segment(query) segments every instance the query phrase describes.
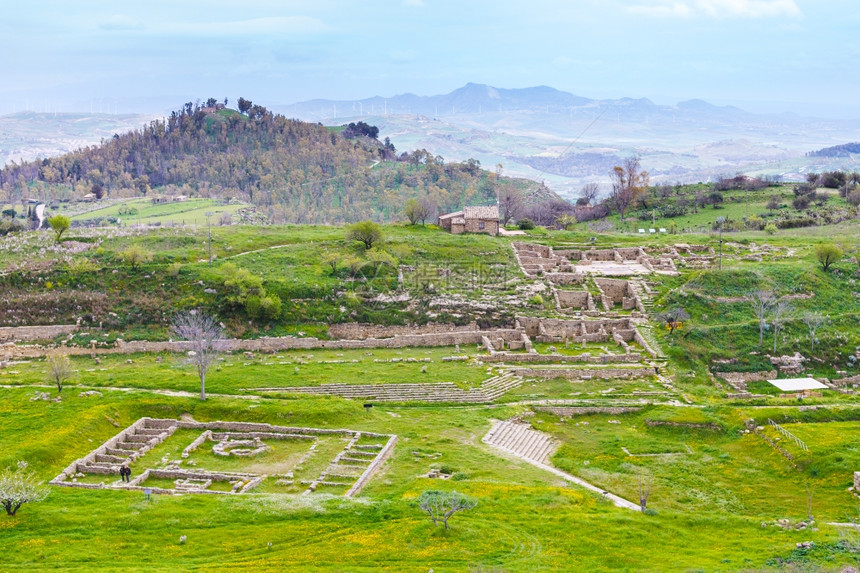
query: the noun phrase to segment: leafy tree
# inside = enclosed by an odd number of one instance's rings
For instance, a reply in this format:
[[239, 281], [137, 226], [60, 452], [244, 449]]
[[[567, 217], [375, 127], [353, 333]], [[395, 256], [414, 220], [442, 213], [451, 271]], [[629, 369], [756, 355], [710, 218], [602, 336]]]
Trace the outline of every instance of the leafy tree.
[[54, 232], [56, 241], [59, 243], [62, 235], [70, 228], [71, 224], [70, 218], [64, 215], [58, 214], [48, 219], [48, 223]]
[[446, 530], [448, 529], [448, 521], [455, 513], [472, 509], [478, 504], [475, 500], [467, 496], [456, 491], [449, 491], [429, 490], [422, 493], [416, 500], [419, 507], [428, 514], [431, 521], [437, 526], [441, 520]]
[[257, 319], [270, 320], [274, 320], [280, 315], [282, 308], [282, 301], [276, 294], [266, 294], [262, 296], [253, 295], [248, 297], [245, 303], [245, 310], [250, 317]]
[[346, 239], [363, 243], [366, 251], [372, 249], [373, 245], [382, 241], [384, 237], [380, 226], [372, 221], [367, 220], [353, 224], [347, 228]]
[[56, 385], [58, 389], [58, 394], [61, 393], [65, 383], [73, 377], [75, 372], [72, 367], [68, 355], [57, 353], [50, 353], [47, 358], [47, 363], [48, 369], [46, 375], [47, 381]]
[[36, 481], [35, 475], [32, 471], [28, 470], [25, 462], [19, 461], [15, 469], [6, 469], [0, 473], [0, 503], [6, 511], [8, 516], [14, 516], [22, 505], [41, 501], [45, 499], [49, 492], [48, 488]]
[[131, 267], [132, 271], [136, 271], [142, 264], [150, 262], [153, 258], [153, 253], [142, 246], [138, 244], [132, 244], [126, 249], [120, 252], [119, 254], [122, 260]]
[[724, 197], [722, 193], [716, 191], [708, 194], [708, 199], [715, 210], [718, 206], [724, 202]]
[[187, 362], [194, 365], [197, 370], [201, 386], [201, 400], [206, 400], [205, 385], [206, 374], [211, 364], [223, 348], [224, 344], [222, 337], [223, 331], [220, 325], [211, 317], [197, 310], [193, 310], [176, 315], [172, 321], [170, 329], [175, 336], [190, 343], [187, 358]]
[[94, 183], [91, 188], [91, 192], [97, 200], [103, 199], [105, 192], [103, 186], [97, 183]]
[[848, 193], [846, 199], [848, 203], [852, 206], [856, 207], [860, 206], [860, 189], [854, 189]]
[[415, 225], [420, 220], [423, 226], [429, 214], [429, 209], [426, 203], [415, 198], [411, 198], [406, 201], [404, 208], [404, 212], [411, 225]]
[[240, 113], [246, 114], [252, 108], [253, 104], [251, 100], [246, 100], [241, 96], [237, 101], [237, 106]]
[[644, 193], [649, 181], [648, 172], [640, 169], [640, 161], [638, 157], [630, 157], [625, 159], [621, 166], [615, 166], [611, 174], [613, 178], [610, 198], [615, 207], [619, 212], [622, 220], [627, 209]]
[[815, 254], [816, 258], [821, 265], [824, 272], [828, 272], [831, 265], [841, 259], [844, 253], [836, 244], [829, 243], [827, 244], [820, 244], [815, 247]]

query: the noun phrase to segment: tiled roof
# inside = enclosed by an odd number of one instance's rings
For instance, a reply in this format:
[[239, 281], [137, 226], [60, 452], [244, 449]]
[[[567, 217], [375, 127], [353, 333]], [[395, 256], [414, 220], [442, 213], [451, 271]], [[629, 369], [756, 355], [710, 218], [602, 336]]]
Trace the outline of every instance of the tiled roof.
[[457, 217], [462, 217], [463, 215], [463, 211], [457, 211], [447, 214], [441, 215], [440, 214], [439, 219], [445, 219]]
[[463, 211], [463, 215], [465, 219], [499, 219], [499, 210], [497, 205], [493, 205], [491, 206], [475, 206], [465, 207]]

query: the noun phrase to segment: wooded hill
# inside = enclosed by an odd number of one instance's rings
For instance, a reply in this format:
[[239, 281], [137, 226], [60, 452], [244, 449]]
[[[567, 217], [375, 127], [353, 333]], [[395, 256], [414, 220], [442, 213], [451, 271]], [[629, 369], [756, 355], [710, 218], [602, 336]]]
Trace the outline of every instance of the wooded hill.
[[376, 128], [362, 123], [333, 128], [290, 119], [240, 98], [238, 112], [210, 99], [205, 106], [189, 103], [163, 120], [155, 121], [144, 127], [55, 158], [9, 164], [0, 171], [0, 187], [8, 204], [27, 199], [81, 198], [90, 193], [112, 197], [129, 197], [158, 194], [244, 199], [256, 205], [275, 222], [312, 223], [350, 222], [365, 219], [387, 221], [402, 218], [403, 204], [414, 197], [429, 205], [431, 215], [456, 210], [467, 204], [490, 204], [507, 189], [521, 189], [526, 203], [559, 198], [543, 186], [529, 180], [505, 178], [482, 169], [475, 159], [451, 164], [423, 149], [399, 154], [390, 140], [378, 141]]

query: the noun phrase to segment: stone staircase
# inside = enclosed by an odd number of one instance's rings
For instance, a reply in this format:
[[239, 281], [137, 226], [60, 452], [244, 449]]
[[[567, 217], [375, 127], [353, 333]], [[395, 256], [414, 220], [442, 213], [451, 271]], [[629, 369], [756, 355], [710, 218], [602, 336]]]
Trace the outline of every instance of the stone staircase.
[[112, 475], [117, 474], [120, 466], [133, 462], [174, 432], [176, 426], [169, 428], [148, 428], [144, 426], [133, 428], [120, 435], [112, 445], [104, 447], [102, 452], [97, 452], [89, 459], [85, 459], [84, 463], [78, 464], [77, 471], [86, 474]]
[[414, 384], [347, 384], [335, 383], [316, 386], [256, 388], [246, 390], [257, 392], [287, 392], [320, 395], [327, 395], [378, 402], [409, 402], [414, 401], [440, 403], [483, 403], [490, 402], [502, 396], [508, 391], [521, 385], [523, 378], [508, 372], [485, 380], [479, 389], [463, 390], [451, 382]]
[[548, 465], [550, 456], [558, 446], [550, 436], [532, 429], [531, 425], [508, 421], [503, 421], [496, 423], [484, 437], [482, 441], [488, 444], [508, 451], [524, 459]]

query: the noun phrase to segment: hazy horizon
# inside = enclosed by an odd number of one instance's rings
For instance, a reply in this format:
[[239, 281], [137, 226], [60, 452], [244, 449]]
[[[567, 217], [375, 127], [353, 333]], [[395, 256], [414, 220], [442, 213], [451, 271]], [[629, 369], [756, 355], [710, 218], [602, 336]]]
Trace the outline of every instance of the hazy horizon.
[[101, 0], [82, 0], [74, 5], [48, 0], [37, 5], [24, 3], [7, 7], [0, 25], [4, 78], [0, 91], [0, 115], [22, 110], [136, 113], [161, 113], [198, 98], [245, 97], [273, 107], [313, 99], [353, 100], [406, 93], [428, 96], [447, 93], [472, 81], [506, 89], [545, 85], [591, 99], [646, 98], [663, 105], [696, 98], [720, 105], [733, 105], [752, 112], [791, 112], [806, 116], [860, 118], [860, 105], [854, 101], [860, 83], [853, 71], [860, 45], [854, 35], [860, 8], [844, 0], [817, 4], [806, 0], [584, 0], [574, 3], [540, 0], [528, 3], [476, 1], [463, 5], [446, 0], [396, 0], [365, 3], [250, 0], [240, 4], [220, 0], [183, 2], [153, 1], [136, 5], [119, 5]]

